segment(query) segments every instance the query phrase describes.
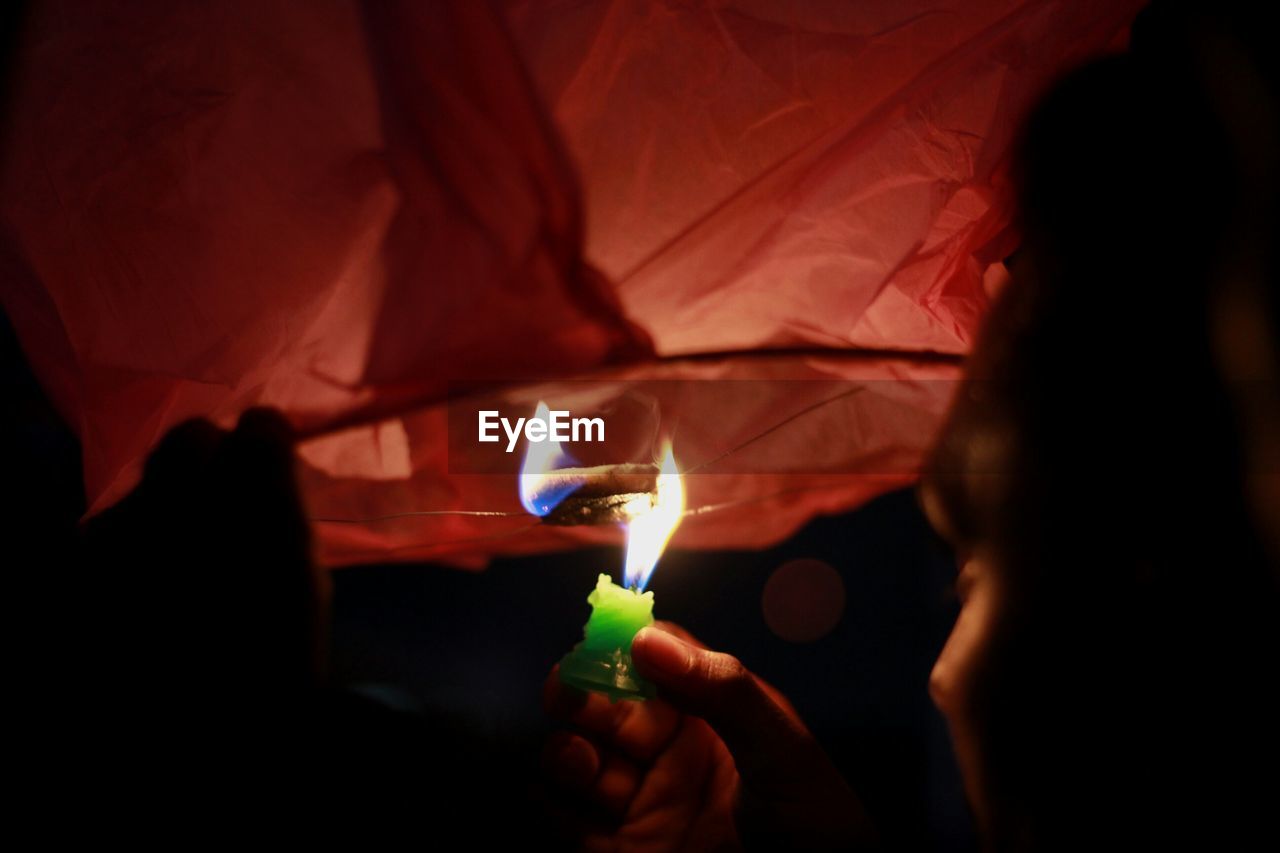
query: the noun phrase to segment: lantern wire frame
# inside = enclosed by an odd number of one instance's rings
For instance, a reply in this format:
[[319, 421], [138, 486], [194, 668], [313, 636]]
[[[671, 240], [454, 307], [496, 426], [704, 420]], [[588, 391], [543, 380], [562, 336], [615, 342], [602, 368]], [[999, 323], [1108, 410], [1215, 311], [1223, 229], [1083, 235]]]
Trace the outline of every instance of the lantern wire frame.
[[[807, 406], [785, 417], [718, 455], [680, 473], [684, 475], [696, 473], [721, 461], [813, 412], [850, 397], [864, 390], [861, 385]], [[420, 510], [363, 518], [311, 517], [313, 523], [342, 524], [363, 524], [415, 517], [453, 516], [505, 518], [512, 517], [527, 517], [529, 513], [522, 511], [463, 510]], [[794, 494], [843, 488], [833, 485], [798, 487], [764, 495], [757, 495], [742, 499], [687, 508], [682, 512], [681, 517], [697, 516]], [[434, 543], [428, 547], [432, 550], [442, 549], [505, 538], [527, 532], [543, 525], [540, 519], [527, 525], [487, 535]]]

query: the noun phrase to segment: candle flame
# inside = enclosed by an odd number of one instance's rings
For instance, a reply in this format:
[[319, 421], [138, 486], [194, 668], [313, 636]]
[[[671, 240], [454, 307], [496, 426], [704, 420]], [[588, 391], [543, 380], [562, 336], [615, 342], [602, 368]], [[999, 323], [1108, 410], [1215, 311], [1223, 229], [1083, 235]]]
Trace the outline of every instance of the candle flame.
[[680, 523], [685, 507], [684, 487], [671, 448], [668, 443], [657, 481], [656, 495], [647, 511], [640, 511], [629, 522], [627, 528], [627, 547], [624, 572], [625, 586], [640, 591], [644, 590], [671, 536]]
[[[555, 469], [573, 465], [575, 460], [563, 449], [558, 441], [551, 438], [543, 442], [526, 441], [526, 451], [521, 470], [519, 488], [521, 503], [527, 511], [536, 516], [546, 516], [578, 486], [566, 484], [563, 488], [539, 490], [539, 485], [543, 483], [546, 473]], [[539, 401], [534, 418], [546, 420], [549, 416], [549, 408], [544, 401]]]

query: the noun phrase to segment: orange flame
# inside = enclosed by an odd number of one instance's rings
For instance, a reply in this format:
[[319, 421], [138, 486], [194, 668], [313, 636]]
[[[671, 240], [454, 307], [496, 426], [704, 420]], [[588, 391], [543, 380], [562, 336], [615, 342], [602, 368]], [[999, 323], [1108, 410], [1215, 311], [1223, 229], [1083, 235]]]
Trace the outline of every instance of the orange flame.
[[656, 496], [647, 510], [640, 510], [627, 525], [627, 548], [624, 572], [624, 579], [627, 587], [643, 592], [671, 536], [681, 521], [685, 507], [684, 487], [671, 448], [668, 443], [657, 481]]

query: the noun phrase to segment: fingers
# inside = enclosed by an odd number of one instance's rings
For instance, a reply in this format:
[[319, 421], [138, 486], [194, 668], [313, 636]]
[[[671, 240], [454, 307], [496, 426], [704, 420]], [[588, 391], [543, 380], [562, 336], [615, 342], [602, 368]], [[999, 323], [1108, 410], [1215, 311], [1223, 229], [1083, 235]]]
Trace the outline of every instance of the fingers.
[[544, 708], [551, 717], [575, 727], [598, 742], [618, 751], [643, 766], [649, 765], [674, 737], [679, 724], [679, 713], [667, 703], [657, 700], [642, 702], [624, 701], [612, 703], [603, 695], [581, 691], [560, 682], [558, 666], [552, 670], [544, 685]]
[[189, 487], [192, 470], [203, 472], [208, 469], [226, 433], [207, 420], [193, 419], [177, 425], [167, 433], [149, 457], [145, 465], [143, 485], [159, 490], [177, 489], [184, 491]]
[[[242, 518], [254, 519], [268, 510], [286, 515], [286, 520], [303, 519], [294, 478], [291, 428], [283, 416], [271, 409], [251, 409], [242, 414], [235, 429], [228, 432], [201, 418], [181, 422], [166, 434], [146, 461], [143, 479], [133, 497], [133, 506], [149, 513], [173, 514], [190, 521], [234, 507]], [[271, 520], [278, 525], [280, 517]]]
[[311, 561], [309, 529], [294, 478], [291, 430], [282, 415], [258, 408], [244, 413], [230, 433], [203, 419], [183, 422], [168, 433], [148, 459], [139, 488], [117, 505], [84, 525], [80, 543], [84, 565], [116, 564], [128, 568], [110, 575], [114, 588], [94, 600], [138, 636], [125, 639], [139, 671], [175, 671], [196, 685], [226, 680], [267, 686], [310, 686], [325, 661], [321, 645], [328, 577], [315, 571]]
[[586, 791], [595, 779], [600, 767], [600, 758], [594, 746], [583, 737], [566, 732], [556, 732], [548, 740], [543, 752], [543, 766], [548, 776], [570, 790]]
[[629, 759], [614, 752], [606, 751], [604, 755], [594, 787], [594, 799], [613, 816], [620, 818], [625, 815], [640, 786], [644, 771]]
[[[699, 649], [708, 649], [706, 645], [683, 627], [673, 622], [657, 620], [652, 627], [662, 630], [674, 636]], [[791, 703], [786, 697], [768, 682], [756, 675], [756, 681], [765, 692], [790, 716], [800, 722], [800, 716]]]
[[264, 503], [270, 501], [292, 507], [296, 502], [296, 487], [294, 482], [293, 431], [285, 418], [273, 409], [255, 408], [242, 413], [236, 428], [226, 437], [220, 455], [223, 460], [221, 475], [231, 488], [244, 488], [247, 498]]
[[273, 446], [276, 450], [286, 451], [290, 449], [295, 438], [294, 430], [285, 416], [278, 410], [265, 407], [255, 407], [244, 411], [238, 420], [237, 432], [261, 442]]
[[613, 751], [600, 748], [582, 736], [567, 732], [557, 732], [549, 738], [542, 757], [543, 769], [547, 776], [562, 788], [587, 800], [604, 811], [609, 818], [616, 820], [624, 817], [641, 784], [644, 771], [631, 760]]
[[667, 749], [680, 728], [680, 715], [667, 704], [658, 700], [611, 703], [603, 696], [578, 690], [561, 682], [557, 665], [544, 684], [544, 707], [550, 716], [573, 727], [574, 732], [558, 732], [550, 738], [543, 754], [544, 770], [561, 788], [570, 792], [611, 819], [618, 820], [625, 816], [649, 768]]
[[733, 656], [700, 648], [669, 632], [647, 628], [638, 633], [632, 645], [632, 658], [641, 674], [658, 685], [662, 697], [679, 710], [705, 719], [726, 743], [745, 782], [756, 788], [785, 792], [807, 787], [810, 777], [820, 768], [825, 776], [830, 765], [806, 728], [786, 705], [775, 700], [773, 691], [761, 682]]
[[[578, 728], [578, 733], [561, 735], [548, 758], [548, 772], [579, 795], [579, 806], [592, 806], [616, 819], [653, 814], [691, 823], [711, 796], [724, 797], [720, 805], [727, 823], [732, 798], [739, 831], [765, 849], [779, 849], [787, 839], [800, 839], [814, 849], [850, 847], [866, 835], [868, 825], [860, 803], [786, 701], [730, 655], [709, 650], [677, 625], [657, 624], [638, 633], [630, 650], [637, 669], [659, 687], [659, 699], [611, 704], [602, 696], [584, 693], [560, 683], [558, 670], [552, 670], [543, 695], [550, 714]], [[593, 837], [608, 845], [611, 835], [597, 826], [580, 836], [588, 844]], [[715, 838], [734, 832], [733, 827], [716, 827]], [[578, 810], [580, 820], [589, 821], [589, 814]]]

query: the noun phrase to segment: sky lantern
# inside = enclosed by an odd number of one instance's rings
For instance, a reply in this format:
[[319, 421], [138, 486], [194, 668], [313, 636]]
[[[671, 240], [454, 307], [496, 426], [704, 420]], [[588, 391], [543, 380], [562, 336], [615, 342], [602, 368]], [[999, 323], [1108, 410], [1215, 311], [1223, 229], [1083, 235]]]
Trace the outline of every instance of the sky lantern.
[[[1123, 45], [1138, 3], [1068, 2], [496, 2], [170, 5], [142, 19], [125, 3], [99, 3], [66, 17], [52, 4], [34, 4], [21, 39], [0, 173], [4, 307], [47, 394], [81, 438], [90, 514], [115, 503], [137, 483], [145, 457], [171, 426], [197, 416], [228, 426], [249, 406], [278, 407], [299, 430], [299, 476], [323, 564], [425, 559], [478, 568], [494, 556], [630, 540], [626, 585], [640, 591], [672, 530], [680, 547], [759, 547], [782, 539], [815, 514], [845, 510], [912, 478], [948, 404], [961, 363], [1018, 238], [1009, 208], [1009, 156], [1018, 122], [1040, 92], [1067, 69]], [[600, 440], [547, 441], [547, 417], [559, 411], [602, 424]], [[577, 476], [539, 512], [526, 478], [569, 467]], [[519, 441], [481, 441], [482, 412], [522, 423]], [[574, 511], [627, 524], [566, 523], [574, 493]]]

